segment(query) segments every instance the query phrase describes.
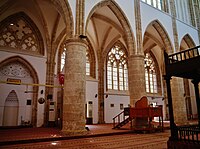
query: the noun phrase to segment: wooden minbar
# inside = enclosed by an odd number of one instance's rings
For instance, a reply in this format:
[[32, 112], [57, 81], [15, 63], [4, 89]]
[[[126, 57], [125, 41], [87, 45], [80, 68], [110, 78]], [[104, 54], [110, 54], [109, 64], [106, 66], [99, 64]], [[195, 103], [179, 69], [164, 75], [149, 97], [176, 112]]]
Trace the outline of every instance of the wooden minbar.
[[[135, 130], [152, 131], [159, 130], [163, 131], [163, 116], [162, 105], [161, 105], [154, 107], [148, 105], [148, 100], [146, 96], [145, 96], [136, 102], [135, 107], [131, 107], [129, 117], [133, 120], [131, 126], [132, 129]], [[154, 126], [152, 119], [153, 121], [154, 117], [159, 117], [159, 125]]]

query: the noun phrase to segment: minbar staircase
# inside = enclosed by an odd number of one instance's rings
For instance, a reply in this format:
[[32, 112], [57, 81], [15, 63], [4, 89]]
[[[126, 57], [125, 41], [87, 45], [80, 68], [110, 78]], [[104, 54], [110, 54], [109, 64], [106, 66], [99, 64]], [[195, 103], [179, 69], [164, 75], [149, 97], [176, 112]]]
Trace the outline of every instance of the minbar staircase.
[[127, 124], [128, 122], [132, 120], [129, 115], [129, 108], [125, 108], [124, 111], [123, 111], [113, 118], [113, 129], [118, 129]]
[[[148, 105], [148, 100], [146, 96], [143, 96], [142, 98], [135, 103], [135, 107], [130, 107], [124, 108], [124, 111], [123, 111], [113, 118], [113, 129], [118, 129], [130, 122], [132, 131], [133, 130], [142, 131], [146, 130], [150, 131], [154, 130], [158, 130], [163, 131], [163, 117], [162, 106], [160, 105], [161, 106], [152, 107]], [[155, 117], [159, 117], [159, 127], [153, 127], [152, 120]], [[133, 120], [135, 121], [133, 124]]]

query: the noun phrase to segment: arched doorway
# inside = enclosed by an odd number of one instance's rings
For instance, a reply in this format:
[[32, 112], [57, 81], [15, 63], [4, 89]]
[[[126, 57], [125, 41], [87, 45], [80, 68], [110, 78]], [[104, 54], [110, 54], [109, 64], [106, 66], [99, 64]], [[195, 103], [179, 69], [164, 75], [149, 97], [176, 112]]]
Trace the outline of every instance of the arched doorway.
[[3, 126], [17, 126], [18, 124], [18, 119], [19, 107], [19, 103], [17, 95], [15, 91], [16, 90], [12, 90], [8, 95], [5, 101], [4, 107], [3, 118]]
[[[5, 126], [11, 126], [9, 121], [9, 123], [6, 122], [5, 116], [8, 116], [9, 113], [14, 111], [16, 112], [14, 113], [18, 115], [17, 122], [17, 123], [12, 122], [12, 127], [14, 123], [14, 127], [15, 126], [24, 124], [24, 122], [28, 123], [30, 125], [36, 126], [37, 118], [37, 106], [38, 86], [24, 85], [27, 84], [31, 84], [38, 83], [38, 79], [37, 74], [33, 67], [25, 60], [22, 58], [18, 56], [13, 56], [15, 57], [10, 57], [2, 62], [0, 64], [0, 75], [1, 81], [2, 81], [6, 82], [0, 84], [1, 91], [1, 95], [0, 110], [0, 117], [2, 117], [0, 120], [0, 124], [4, 125]], [[11, 119], [10, 115], [8, 118]], [[18, 106], [18, 110], [16, 110], [17, 108]], [[15, 110], [14, 109], [15, 106]]]

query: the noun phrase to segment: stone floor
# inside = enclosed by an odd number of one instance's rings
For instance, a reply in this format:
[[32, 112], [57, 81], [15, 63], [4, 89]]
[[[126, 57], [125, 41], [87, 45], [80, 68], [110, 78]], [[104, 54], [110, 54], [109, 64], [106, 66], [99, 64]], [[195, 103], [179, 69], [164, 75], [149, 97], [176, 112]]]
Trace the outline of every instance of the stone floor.
[[[111, 124], [101, 124], [96, 125], [86, 125], [89, 129], [86, 135], [80, 136], [68, 136], [62, 133], [59, 129], [55, 128], [29, 128], [7, 129], [0, 129], [0, 149], [12, 148], [16, 149], [21, 148], [19, 149], [26, 148], [51, 148], [84, 149], [104, 149], [108, 148], [113, 149], [113, 148], [126, 149], [167, 149], [167, 142], [169, 135], [169, 131], [168, 129], [163, 132], [149, 133], [137, 133], [130, 130], [128, 126], [121, 129], [116, 129], [118, 130], [113, 129]], [[164, 125], [168, 128], [168, 123]]]

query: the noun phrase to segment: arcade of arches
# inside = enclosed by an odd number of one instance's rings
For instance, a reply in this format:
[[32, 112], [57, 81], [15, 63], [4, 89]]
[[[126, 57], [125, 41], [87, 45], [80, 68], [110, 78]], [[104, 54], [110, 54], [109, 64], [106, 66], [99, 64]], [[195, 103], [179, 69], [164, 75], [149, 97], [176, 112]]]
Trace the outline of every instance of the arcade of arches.
[[[199, 4], [197, 0], [189, 4], [187, 0], [183, 0], [189, 7], [182, 7], [185, 9], [184, 14], [179, 5], [176, 1], [162, 0], [157, 1], [133, 0], [127, 1], [127, 5], [123, 5], [122, 0], [97, 0], [93, 1], [81, 0], [29, 0], [29, 2], [22, 0], [15, 1], [9, 0], [1, 0], [0, 5], [0, 91], [1, 96], [0, 101], [0, 126], [8, 126], [31, 125], [35, 127], [46, 126], [52, 123], [61, 128], [63, 132], [72, 134], [85, 132], [85, 122], [95, 123], [112, 123], [112, 118], [121, 112], [125, 107], [132, 106], [143, 96], [147, 96], [149, 104], [158, 105], [163, 105], [164, 121], [169, 119], [168, 112], [166, 86], [163, 75], [165, 75], [164, 62], [164, 52], [165, 50], [168, 54], [191, 48], [199, 44], [200, 38], [200, 30], [199, 32], [200, 21], [196, 19], [199, 14]], [[190, 80], [174, 78], [171, 80], [175, 119], [176, 123], [186, 124], [190, 118], [195, 118], [197, 113], [194, 89]]]

